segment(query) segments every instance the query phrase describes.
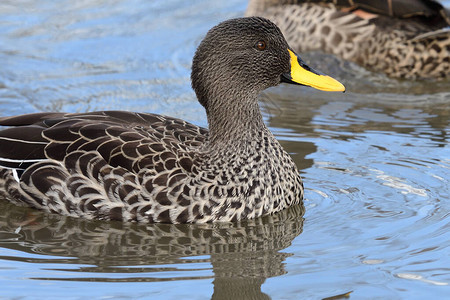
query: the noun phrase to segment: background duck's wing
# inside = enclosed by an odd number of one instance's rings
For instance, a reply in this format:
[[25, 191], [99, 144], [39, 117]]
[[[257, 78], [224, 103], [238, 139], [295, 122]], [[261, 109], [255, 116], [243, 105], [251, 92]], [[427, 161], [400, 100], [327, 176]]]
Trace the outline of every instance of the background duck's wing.
[[441, 23], [450, 24], [450, 19], [446, 10], [438, 1], [432, 0], [304, 0], [299, 2], [330, 3], [332, 3], [341, 8], [358, 9], [362, 9], [368, 12], [399, 18], [422, 17], [435, 20]]
[[171, 156], [168, 152], [183, 150], [201, 145], [206, 137], [207, 130], [191, 124], [179, 119], [152, 114], [145, 114], [116, 111], [75, 114], [53, 113], [41, 113], [12, 117], [0, 118], [0, 125], [7, 126], [14, 126], [0, 132], [0, 166], [22, 170], [37, 162], [48, 158], [62, 162], [68, 154], [77, 151], [87, 152], [95, 150], [112, 166], [120, 166], [130, 171], [136, 172], [145, 167], [149, 167], [154, 164], [154, 156]]

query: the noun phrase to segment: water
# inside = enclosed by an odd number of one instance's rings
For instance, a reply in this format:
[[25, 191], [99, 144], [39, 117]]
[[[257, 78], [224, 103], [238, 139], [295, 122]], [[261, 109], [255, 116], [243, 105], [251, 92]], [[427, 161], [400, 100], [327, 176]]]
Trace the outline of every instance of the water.
[[[0, 299], [79, 299], [84, 298], [141, 299], [317, 299], [347, 294], [351, 299], [444, 299], [450, 297], [450, 154], [448, 142], [450, 134], [450, 82], [414, 82], [393, 80], [321, 53], [309, 53], [302, 56], [311, 66], [331, 74], [344, 82], [348, 90], [345, 94], [325, 93], [302, 87], [284, 86], [271, 89], [260, 95], [265, 120], [300, 168], [306, 187], [305, 212], [298, 206], [277, 215], [238, 224], [186, 225], [143, 225], [79, 220], [44, 214], [0, 201]], [[206, 127], [206, 116], [190, 88], [189, 69], [195, 47], [209, 28], [222, 20], [243, 15], [246, 1], [141, 1], [22, 1], [2, 1], [0, 8], [0, 115], [9, 115], [51, 110], [77, 112], [112, 109], [154, 112], [176, 116]]]

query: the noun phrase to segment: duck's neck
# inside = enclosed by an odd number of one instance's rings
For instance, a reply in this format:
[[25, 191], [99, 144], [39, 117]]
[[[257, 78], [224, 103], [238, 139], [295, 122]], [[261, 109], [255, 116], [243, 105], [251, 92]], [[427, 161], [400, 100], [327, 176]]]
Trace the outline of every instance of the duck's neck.
[[209, 127], [209, 142], [212, 147], [216, 146], [221, 147], [225, 145], [233, 145], [238, 146], [258, 138], [260, 132], [268, 130], [264, 123], [256, 97], [253, 99], [233, 96], [226, 99], [220, 99], [220, 102], [216, 103], [208, 108], [207, 112]]

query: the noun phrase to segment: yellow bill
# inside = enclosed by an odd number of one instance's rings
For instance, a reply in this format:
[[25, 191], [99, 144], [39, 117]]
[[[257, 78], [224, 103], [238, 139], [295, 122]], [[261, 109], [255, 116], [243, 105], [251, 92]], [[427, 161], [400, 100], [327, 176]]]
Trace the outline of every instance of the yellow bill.
[[309, 67], [292, 51], [288, 49], [291, 59], [291, 70], [290, 74], [283, 74], [282, 79], [283, 82], [291, 83], [295, 83], [303, 85], [312, 87], [319, 90], [328, 91], [345, 91], [345, 86], [338, 81], [331, 77], [326, 75], [321, 75]]

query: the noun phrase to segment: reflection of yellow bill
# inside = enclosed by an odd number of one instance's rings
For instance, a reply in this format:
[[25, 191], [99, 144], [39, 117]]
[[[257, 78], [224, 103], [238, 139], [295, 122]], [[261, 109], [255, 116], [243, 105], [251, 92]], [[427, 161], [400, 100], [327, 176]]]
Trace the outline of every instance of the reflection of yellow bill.
[[306, 65], [294, 52], [288, 49], [291, 59], [291, 69], [290, 78], [286, 78], [293, 82], [303, 85], [310, 86], [317, 89], [325, 91], [345, 91], [345, 88], [343, 84], [331, 77], [326, 75], [321, 75], [317, 73]]

